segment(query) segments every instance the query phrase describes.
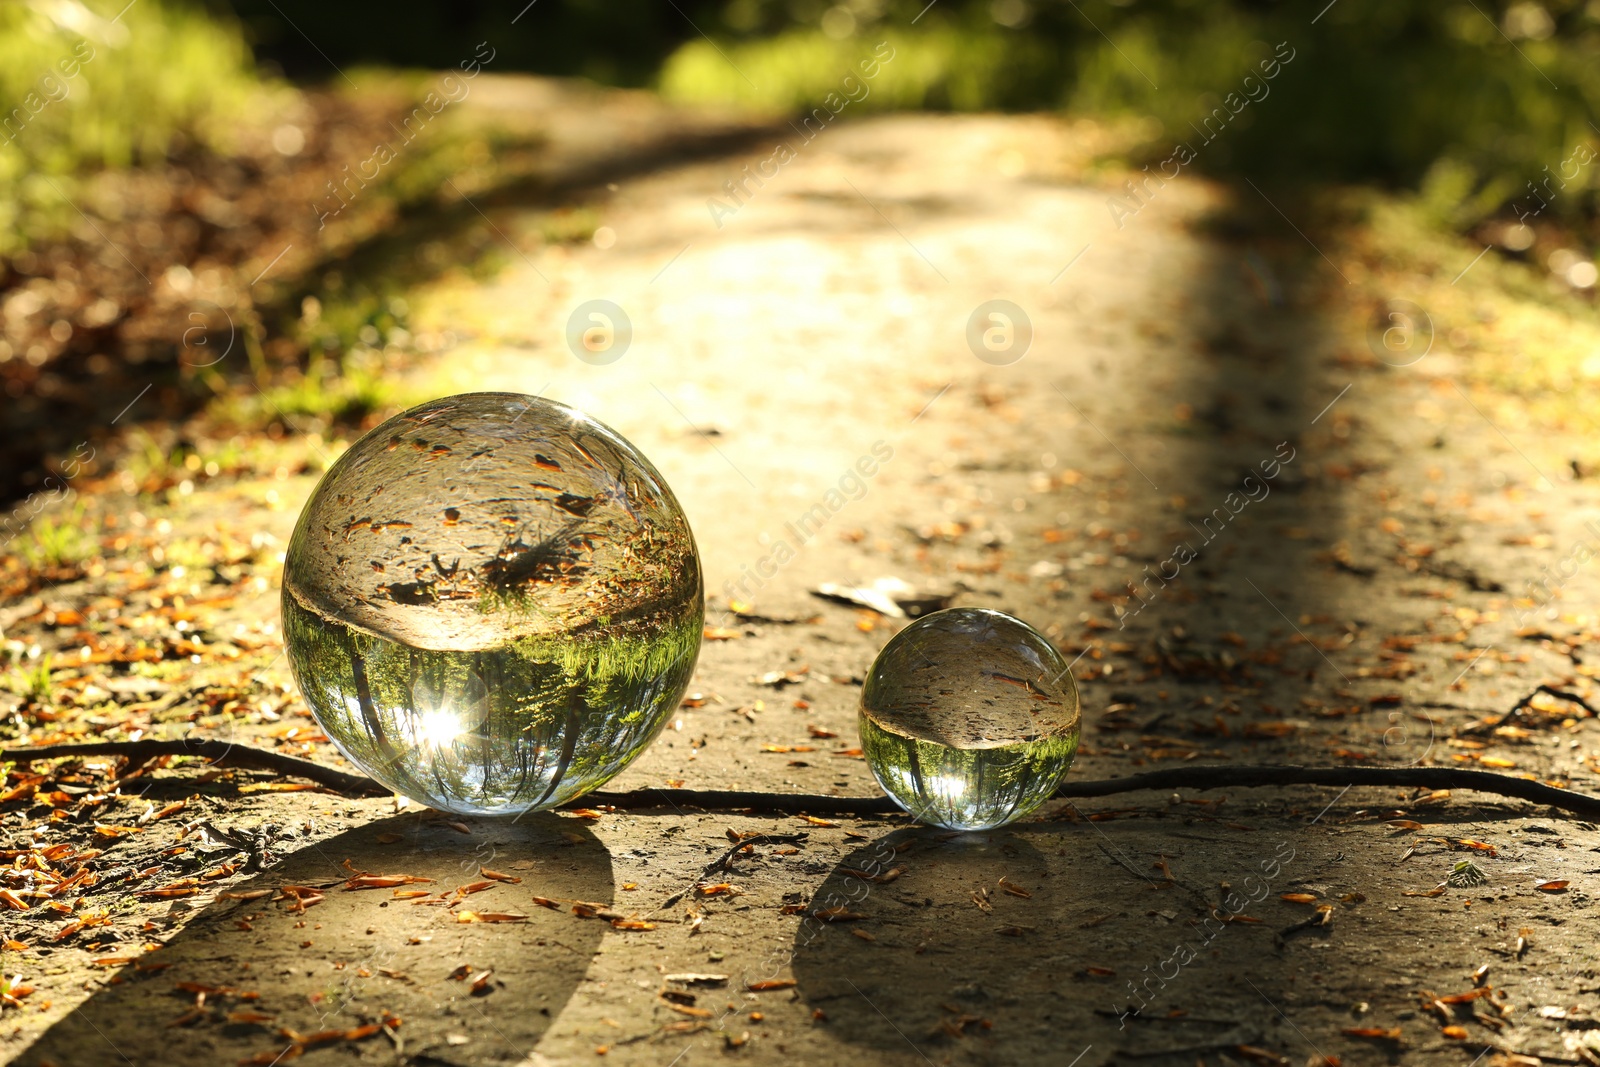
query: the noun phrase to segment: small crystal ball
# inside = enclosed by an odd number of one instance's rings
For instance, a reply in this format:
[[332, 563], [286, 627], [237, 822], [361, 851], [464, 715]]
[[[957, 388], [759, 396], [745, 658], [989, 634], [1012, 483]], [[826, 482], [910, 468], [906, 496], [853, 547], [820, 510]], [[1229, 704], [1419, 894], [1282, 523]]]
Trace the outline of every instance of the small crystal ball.
[[859, 722], [863, 753], [878, 782], [893, 800], [922, 822], [958, 830], [986, 830], [1025, 817], [1051, 796], [1070, 768], [1080, 737], [1079, 695], [1068, 665], [1047, 638], [1011, 615], [987, 609], [950, 608], [923, 616], [896, 635], [875, 659], [863, 688]]

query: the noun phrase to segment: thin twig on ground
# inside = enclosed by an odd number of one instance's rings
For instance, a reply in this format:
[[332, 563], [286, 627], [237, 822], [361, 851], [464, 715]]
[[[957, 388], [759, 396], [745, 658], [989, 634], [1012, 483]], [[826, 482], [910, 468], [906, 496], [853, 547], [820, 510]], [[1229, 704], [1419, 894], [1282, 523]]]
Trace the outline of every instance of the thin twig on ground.
[[1472, 734], [1489, 733], [1514, 719], [1526, 708], [1531, 707], [1534, 698], [1542, 693], [1556, 699], [1570, 703], [1582, 708], [1592, 716], [1600, 717], [1600, 709], [1595, 708], [1579, 695], [1547, 684], [1540, 684], [1514, 704], [1511, 708], [1497, 718], [1482, 721], [1462, 729], [1461, 733]]
[[[1140, 791], [1234, 789], [1297, 785], [1401, 787], [1468, 790], [1525, 800], [1591, 819], [1600, 819], [1600, 797], [1495, 772], [1451, 767], [1313, 767], [1293, 765], [1204, 765], [1166, 768], [1117, 778], [1064, 783], [1053, 795], [1059, 799], [1098, 797]], [[390, 791], [372, 780], [294, 757], [222, 741], [196, 740], [143, 740], [0, 749], [0, 761], [19, 762], [112, 755], [144, 760], [161, 756], [192, 756], [299, 776], [352, 796], [388, 796]], [[859, 797], [741, 791], [647, 788], [624, 792], [594, 792], [573, 801], [569, 806], [610, 807], [634, 810], [658, 808], [873, 816], [899, 814], [903, 810], [887, 797]]]
[[1301, 931], [1314, 928], [1322, 928], [1331, 926], [1333, 921], [1333, 912], [1329, 910], [1320, 910], [1311, 916], [1274, 933], [1274, 942], [1277, 947], [1282, 948], [1288, 938]]
[[685, 897], [707, 878], [718, 871], [726, 870], [734, 856], [748, 847], [759, 844], [784, 844], [803, 845], [810, 835], [806, 831], [792, 834], [758, 834], [741, 839], [731, 847], [723, 851], [718, 858], [707, 865], [699, 876], [686, 888], [670, 896], [660, 905], [658, 910], [670, 907]]
[[[1066, 782], [1053, 794], [1058, 799], [1106, 796], [1138, 791], [1234, 789], [1294, 785], [1403, 787], [1470, 790], [1520, 799], [1557, 808], [1590, 819], [1600, 819], [1600, 797], [1488, 771], [1450, 767], [1312, 767], [1292, 765], [1193, 765], [1155, 770], [1118, 778]], [[887, 797], [869, 798], [751, 792], [643, 789], [625, 793], [591, 793], [582, 800], [585, 805], [636, 809], [671, 805], [685, 809], [770, 811], [862, 816], [898, 813], [902, 810]]]

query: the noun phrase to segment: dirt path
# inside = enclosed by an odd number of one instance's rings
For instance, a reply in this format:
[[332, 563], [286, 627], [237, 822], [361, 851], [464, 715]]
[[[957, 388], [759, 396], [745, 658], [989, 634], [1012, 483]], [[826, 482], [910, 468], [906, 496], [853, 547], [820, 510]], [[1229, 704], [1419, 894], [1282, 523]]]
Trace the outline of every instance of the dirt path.
[[[812, 586], [897, 577], [958, 604], [1001, 608], [1033, 621], [1077, 660], [1087, 731], [1074, 774], [1107, 777], [1167, 761], [1482, 765], [1598, 789], [1596, 727], [1575, 705], [1544, 700], [1499, 731], [1466, 732], [1544, 683], [1586, 695], [1594, 571], [1579, 564], [1548, 617], [1514, 598], [1586, 538], [1596, 493], [1571, 473], [1561, 437], [1505, 421], [1498, 399], [1462, 391], [1444, 327], [1425, 359], [1401, 369], [1376, 360], [1342, 290], [1357, 264], [1328, 261], [1263, 203], [1184, 177], [1119, 227], [1081, 169], [1093, 130], [1051, 119], [905, 116], [830, 127], [737, 206], [722, 193], [773, 146], [634, 176], [592, 190], [603, 228], [592, 247], [522, 252], [488, 285], [439, 283], [411, 298], [418, 330], [453, 331], [458, 347], [411, 372], [421, 388], [532, 391], [585, 408], [633, 439], [663, 470], [691, 516], [705, 561], [712, 622], [738, 637], [706, 642], [693, 691], [703, 697], [616, 783], [871, 794], [875, 785], [853, 748], [859, 679], [897, 622], [811, 597]], [[212, 804], [232, 825], [293, 824], [308, 841], [281, 871], [229, 883], [230, 891], [344, 878], [340, 863], [466, 881], [483, 865], [523, 879], [487, 891], [495, 906], [534, 915], [527, 926], [458, 926], [448, 912], [338, 891], [302, 916], [263, 901], [224, 900], [151, 933], [170, 968], [86, 977], [87, 952], [66, 948], [13, 967], [50, 986], [51, 1008], [23, 1012], [6, 1054], [30, 1062], [166, 1062], [229, 1062], [273, 1047], [271, 1031], [247, 1022], [160, 1028], [190, 1004], [174, 981], [260, 990], [260, 1009], [305, 1033], [403, 1017], [398, 1033], [312, 1049], [305, 1062], [520, 1063], [614, 1062], [1159, 1063], [1471, 1063], [1488, 1045], [1572, 1063], [1593, 1019], [1595, 827], [1492, 798], [1303, 789], [1054, 806], [1039, 820], [957, 841], [888, 819], [821, 822], [668, 812], [467, 823], [468, 835], [371, 803], [297, 793]], [[312, 477], [287, 473], [271, 498], [251, 484], [198, 492], [164, 513], [182, 532], [229, 508], [232, 536], [271, 533], [280, 547]], [[734, 890], [656, 910], [725, 848], [728, 830], [810, 833], [798, 851], [763, 846], [726, 875]], [[610, 300], [633, 323], [627, 351], [605, 366], [577, 359], [564, 338], [575, 307]], [[985, 349], [969, 318], [990, 300], [1011, 301], [1032, 323], [1028, 349]], [[657, 924], [637, 931], [535, 906], [529, 895], [591, 902]], [[269, 633], [244, 662], [271, 686], [288, 684]], [[1498, 997], [1429, 1007], [1431, 997], [1465, 993], [1483, 964]], [[243, 625], [273, 617], [274, 591], [260, 589], [233, 608]], [[1434, 893], [1461, 859], [1478, 865], [1487, 883]], [[462, 963], [496, 972], [478, 996], [448, 976]], [[847, 901], [861, 920], [821, 924], [800, 914]], [[502, 202], [493, 225], [514, 236], [528, 221]], [[879, 884], [854, 875], [877, 862], [904, 870]], [[1324, 905], [1329, 924], [1282, 935]], [[689, 973], [727, 976], [701, 985], [665, 977]]]

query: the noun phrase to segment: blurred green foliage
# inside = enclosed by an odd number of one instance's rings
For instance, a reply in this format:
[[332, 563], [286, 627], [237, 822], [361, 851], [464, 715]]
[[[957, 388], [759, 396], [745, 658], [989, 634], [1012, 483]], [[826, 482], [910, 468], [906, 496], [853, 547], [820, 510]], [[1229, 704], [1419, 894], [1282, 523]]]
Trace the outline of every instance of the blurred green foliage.
[[[60, 179], [99, 165], [119, 166], [168, 155], [192, 144], [223, 151], [243, 112], [261, 108], [275, 83], [257, 77], [250, 54], [302, 77], [343, 85], [365, 63], [452, 69], [486, 45], [496, 51], [491, 70], [576, 74], [616, 84], [654, 84], [673, 100], [806, 113], [858, 78], [851, 113], [892, 108], [1066, 110], [1085, 115], [1142, 115], [1150, 135], [1139, 162], [1160, 162], [1186, 142], [1203, 170], [1276, 178], [1371, 182], [1420, 191], [1422, 208], [1442, 227], [1464, 229], [1502, 208], [1571, 220], [1595, 215], [1595, 165], [1570, 163], [1576, 145], [1600, 143], [1600, 0], [1481, 0], [1459, 5], [1415, 0], [966, 0], [630, 0], [542, 0], [534, 6], [449, 6], [398, 0], [376, 25], [367, 9], [291, 0], [208, 0], [207, 7], [176, 0], [5, 0], [0, 15], [0, 252], [69, 212]], [[893, 56], [869, 79], [860, 68], [885, 42]], [[1264, 78], [1261, 64], [1278, 57], [1276, 76]], [[430, 184], [419, 168], [398, 180]]]
[[97, 167], [119, 167], [165, 159], [191, 145], [226, 152], [235, 120], [243, 109], [263, 99], [251, 54], [236, 24], [198, 8], [151, 0], [125, 6], [117, 0], [98, 0], [90, 6], [75, 0], [9, 0], [0, 4], [0, 252], [14, 250], [32, 237], [54, 233], [77, 213], [66, 199], [76, 191], [75, 177]]
[[[723, 8], [716, 44], [696, 37], [665, 61], [659, 84], [673, 99], [810, 110], [880, 41], [890, 41], [897, 55], [873, 81], [862, 108], [934, 107], [960, 110], [1058, 108], [1091, 115], [1141, 115], [1155, 119], [1141, 162], [1166, 159], [1180, 141], [1191, 146], [1202, 169], [1290, 179], [1354, 180], [1421, 189], [1423, 206], [1442, 226], [1468, 227], [1511, 200], [1524, 212], [1540, 207], [1527, 185], [1551, 177], [1579, 144], [1600, 142], [1591, 120], [1600, 92], [1600, 3], [1581, 0], [1444, 5], [1418, 0], [1319, 0], [1291, 3], [1254, 0], [942, 0], [920, 16], [927, 0], [853, 0], [833, 6], [805, 0], [737, 0]], [[1544, 211], [1570, 217], [1593, 210], [1594, 167], [1569, 163]], [[1276, 60], [1275, 74], [1267, 78], [1260, 64]]]
[[[0, 232], [9, 245], [64, 218], [64, 179], [98, 165], [120, 166], [164, 156], [192, 142], [222, 151], [238, 116], [262, 93], [246, 42], [297, 71], [337, 80], [348, 64], [369, 61], [452, 67], [486, 41], [497, 50], [496, 70], [533, 69], [627, 83], [653, 80], [673, 99], [809, 112], [853, 75], [865, 84], [855, 110], [920, 107], [960, 110], [1062, 108], [1085, 114], [1150, 116], [1149, 160], [1165, 159], [1180, 140], [1197, 149], [1197, 165], [1210, 171], [1380, 182], [1423, 190], [1427, 209], [1442, 226], [1467, 227], [1508, 202], [1569, 218], [1594, 210], [1592, 167], [1570, 168], [1536, 200], [1528, 183], [1545, 181], [1595, 129], [1589, 124], [1600, 96], [1600, 7], [1592, 0], [1437, 5], [1420, 0], [1338, 0], [1332, 5], [1241, 0], [942, 0], [928, 8], [923, 0], [742, 0], [678, 5], [546, 0], [517, 19], [504, 11], [447, 12], [421, 3], [402, 3], [379, 29], [359, 10], [238, 0], [237, 17], [168, 0], [119, 5], [63, 1], [0, 3]], [[886, 41], [894, 55], [868, 80], [859, 68]], [[1227, 126], [1207, 144], [1203, 119], [1221, 107]], [[1294, 56], [1269, 80], [1259, 67], [1275, 53]]]
[[[1539, 207], [1527, 184], [1547, 180], [1581, 141], [1600, 138], [1591, 122], [1600, 93], [1600, 0], [1490, 0], [1445, 4], [1422, 0], [1123, 0], [771, 0], [544, 0], [529, 6], [444, 8], [417, 0], [399, 0], [380, 28], [358, 9], [330, 9], [307, 0], [234, 0], [258, 50], [296, 73], [337, 78], [330, 64], [360, 60], [449, 67], [484, 39], [500, 51], [494, 69], [580, 75], [618, 84], [655, 84], [674, 100], [802, 112], [818, 107], [884, 41], [895, 50], [851, 112], [890, 108], [1068, 110], [1085, 115], [1143, 115], [1152, 134], [1139, 163], [1165, 160], [1180, 140], [1195, 148], [1199, 168], [1273, 178], [1371, 182], [1425, 192], [1426, 208], [1441, 225], [1462, 229], [1512, 201], [1519, 212]], [[1251, 91], [1245, 82], [1276, 49], [1293, 56], [1209, 144], [1190, 126]], [[1595, 214], [1593, 166], [1583, 166], [1540, 211], [1543, 219]], [[317, 40], [310, 49], [294, 25]]]

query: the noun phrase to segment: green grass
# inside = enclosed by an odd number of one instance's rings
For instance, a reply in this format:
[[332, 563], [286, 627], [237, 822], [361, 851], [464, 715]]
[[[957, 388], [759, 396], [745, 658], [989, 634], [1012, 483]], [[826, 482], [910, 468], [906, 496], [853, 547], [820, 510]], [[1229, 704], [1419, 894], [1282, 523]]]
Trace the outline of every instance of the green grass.
[[275, 416], [341, 422], [359, 421], [364, 416], [398, 406], [399, 391], [385, 378], [384, 370], [375, 357], [369, 361], [360, 361], [349, 355], [336, 361], [315, 350], [306, 371], [290, 383], [269, 387], [253, 396], [238, 398], [246, 424], [268, 422]]
[[1567, 435], [1573, 458], [1589, 471], [1600, 467], [1600, 360], [1600, 312], [1589, 297], [1554, 283], [1539, 262], [1556, 246], [1572, 238], [1547, 232], [1525, 260], [1495, 250], [1482, 255], [1483, 243], [1455, 232], [1460, 210], [1440, 210], [1451, 202], [1425, 183], [1422, 192], [1398, 195], [1362, 189], [1330, 193], [1338, 202], [1330, 213], [1344, 219], [1329, 254], [1342, 261], [1358, 260], [1363, 266], [1352, 293], [1347, 340], [1352, 351], [1364, 352], [1368, 341], [1360, 332], [1390, 297], [1400, 293], [1426, 310], [1434, 332], [1427, 360], [1454, 359], [1462, 384], [1487, 392], [1479, 401], [1512, 436], [1535, 427], [1545, 435]]
[[35, 703], [42, 703], [50, 696], [52, 675], [51, 668], [51, 657], [47, 655], [42, 657], [32, 667], [18, 667], [8, 673], [7, 686], [13, 693]]
[[262, 121], [280, 104], [284, 90], [266, 86], [255, 76], [253, 61], [237, 27], [199, 9], [169, 0], [143, 0], [126, 8], [114, 23], [122, 2], [59, 0], [51, 4], [0, 3], [0, 253], [14, 252], [32, 242], [57, 236], [80, 219], [73, 204], [87, 193], [80, 179], [93, 170], [152, 163], [190, 145], [226, 153], [243, 117], [253, 115]]
[[73, 566], [90, 558], [98, 552], [97, 538], [85, 530], [86, 519], [84, 506], [80, 500], [69, 514], [62, 518], [43, 517], [35, 520], [15, 541], [15, 551], [29, 567], [36, 569]]

